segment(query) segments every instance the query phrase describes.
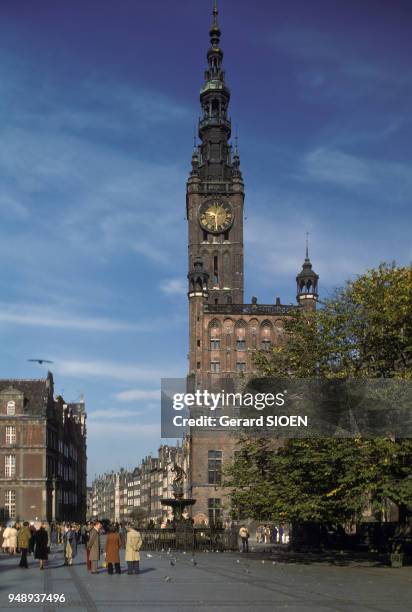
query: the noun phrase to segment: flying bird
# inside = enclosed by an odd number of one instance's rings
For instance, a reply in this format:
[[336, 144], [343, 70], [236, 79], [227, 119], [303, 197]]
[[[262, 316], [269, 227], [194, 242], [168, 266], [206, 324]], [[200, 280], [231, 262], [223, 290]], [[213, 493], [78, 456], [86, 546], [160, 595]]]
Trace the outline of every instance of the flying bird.
[[29, 359], [26, 361], [31, 362], [35, 362], [40, 364], [41, 366], [44, 363], [52, 364], [54, 362], [46, 359]]

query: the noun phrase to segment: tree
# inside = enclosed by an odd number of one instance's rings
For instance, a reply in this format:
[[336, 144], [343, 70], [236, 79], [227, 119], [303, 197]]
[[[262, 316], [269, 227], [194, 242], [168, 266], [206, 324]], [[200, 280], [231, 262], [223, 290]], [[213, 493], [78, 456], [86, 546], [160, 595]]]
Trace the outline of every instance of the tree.
[[[244, 438], [240, 440], [234, 462], [227, 472], [226, 484], [230, 487], [233, 512], [262, 520], [274, 518], [292, 521], [318, 521], [335, 525], [358, 520], [369, 505], [380, 514], [389, 498], [404, 511], [412, 511], [412, 443], [410, 439], [396, 440], [384, 438], [366, 439], [357, 438], [299, 439], [287, 440], [277, 449], [271, 440]], [[339, 290], [316, 311], [295, 310], [285, 322], [285, 341], [270, 351], [257, 352], [255, 363], [262, 375], [286, 378], [325, 378], [332, 379], [361, 378], [387, 378], [412, 379], [412, 268], [382, 264], [378, 269], [369, 271]]]

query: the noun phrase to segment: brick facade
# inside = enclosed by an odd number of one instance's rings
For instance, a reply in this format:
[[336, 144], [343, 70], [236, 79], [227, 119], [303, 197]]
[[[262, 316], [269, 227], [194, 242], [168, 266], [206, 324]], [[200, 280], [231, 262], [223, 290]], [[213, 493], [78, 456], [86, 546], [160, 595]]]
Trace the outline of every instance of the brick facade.
[[[282, 305], [278, 297], [274, 304], [260, 305], [254, 297], [249, 305], [244, 303], [243, 288], [244, 279], [243, 244], [243, 207], [245, 194], [237, 142], [233, 148], [230, 142], [231, 124], [228, 114], [230, 94], [222, 67], [223, 52], [220, 47], [220, 30], [214, 7], [204, 84], [200, 92], [201, 116], [199, 123], [200, 144], [195, 146], [192, 157], [192, 168], [187, 182], [186, 203], [188, 230], [189, 365], [188, 386], [192, 389], [220, 390], [222, 378], [236, 388], [254, 374], [253, 355], [257, 350], [269, 349], [283, 341], [284, 320], [292, 310], [298, 308], [314, 308], [316, 304], [318, 275], [314, 272], [307, 251], [302, 270], [296, 277], [297, 305]], [[187, 472], [186, 495], [197, 499], [192, 513], [196, 523], [209, 522], [224, 522], [228, 515], [227, 495], [220, 485], [219, 471], [233, 456], [235, 438], [225, 430], [209, 432], [192, 429], [184, 442], [185, 456], [184, 461]]]
[[53, 398], [53, 378], [50, 372], [45, 380], [0, 380], [0, 519], [39, 520], [84, 520], [86, 511], [86, 419], [84, 403], [65, 404], [63, 398]]

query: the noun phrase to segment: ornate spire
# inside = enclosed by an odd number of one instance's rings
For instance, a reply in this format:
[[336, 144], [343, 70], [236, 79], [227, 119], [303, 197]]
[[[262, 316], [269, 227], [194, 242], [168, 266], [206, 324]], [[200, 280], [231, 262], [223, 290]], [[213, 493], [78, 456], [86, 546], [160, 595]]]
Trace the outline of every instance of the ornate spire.
[[303, 305], [308, 305], [308, 300], [315, 303], [318, 296], [318, 281], [319, 277], [312, 268], [312, 264], [309, 257], [309, 242], [308, 238], [309, 234], [307, 231], [306, 236], [306, 244], [305, 259], [302, 266], [302, 269], [296, 277], [297, 287], [297, 302]]
[[221, 32], [218, 23], [218, 15], [217, 0], [214, 0], [214, 4], [213, 13], [212, 23], [210, 31], [210, 35], [211, 43], [212, 48], [218, 48], [219, 45]]

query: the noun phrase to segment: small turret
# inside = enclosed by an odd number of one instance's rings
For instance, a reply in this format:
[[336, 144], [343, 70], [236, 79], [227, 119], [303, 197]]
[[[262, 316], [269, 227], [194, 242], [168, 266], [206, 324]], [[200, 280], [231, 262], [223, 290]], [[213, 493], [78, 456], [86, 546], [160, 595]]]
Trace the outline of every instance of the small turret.
[[296, 278], [297, 286], [297, 300], [300, 305], [306, 308], [315, 309], [318, 296], [318, 281], [319, 277], [312, 268], [312, 264], [309, 257], [308, 238], [306, 240], [306, 256], [301, 270]]
[[189, 284], [189, 288], [188, 297], [190, 298], [197, 297], [208, 298], [208, 283], [209, 275], [203, 268], [203, 262], [201, 257], [196, 257], [193, 264], [193, 269], [189, 272], [188, 276]]

